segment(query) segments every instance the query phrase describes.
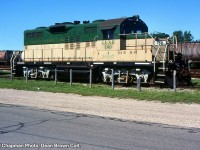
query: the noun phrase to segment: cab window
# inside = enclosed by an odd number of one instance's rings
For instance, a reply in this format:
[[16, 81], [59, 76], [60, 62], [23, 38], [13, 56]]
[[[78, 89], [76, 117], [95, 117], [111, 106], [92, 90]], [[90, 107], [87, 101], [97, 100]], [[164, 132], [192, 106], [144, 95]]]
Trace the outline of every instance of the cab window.
[[103, 40], [107, 40], [114, 39], [114, 33], [116, 28], [111, 28], [113, 29], [108, 29], [102, 30], [103, 38]]

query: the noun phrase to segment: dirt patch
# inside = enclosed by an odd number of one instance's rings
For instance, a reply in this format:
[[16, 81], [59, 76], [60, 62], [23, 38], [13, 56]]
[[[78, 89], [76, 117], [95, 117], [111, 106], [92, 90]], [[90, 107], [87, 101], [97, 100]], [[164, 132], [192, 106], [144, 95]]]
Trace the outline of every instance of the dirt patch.
[[9, 89], [0, 89], [0, 103], [12, 104], [35, 107], [45, 109], [62, 111], [80, 113], [96, 115], [101, 116], [118, 118], [123, 119], [136, 121], [140, 121], [165, 124], [186, 127], [191, 127], [200, 128], [200, 105], [196, 104], [174, 104], [155, 102], [144, 101], [140, 101], [129, 99], [122, 99], [102, 97], [98, 97], [94, 96], [92, 97], [76, 95], [72, 94], [56, 93], [44, 92], [24, 91]]

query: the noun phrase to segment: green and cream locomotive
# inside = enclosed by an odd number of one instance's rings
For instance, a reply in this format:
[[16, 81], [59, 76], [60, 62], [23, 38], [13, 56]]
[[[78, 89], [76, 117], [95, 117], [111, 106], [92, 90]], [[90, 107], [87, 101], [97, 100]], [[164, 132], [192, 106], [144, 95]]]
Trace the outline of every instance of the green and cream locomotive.
[[[172, 80], [172, 71], [177, 70], [177, 81], [189, 83], [190, 78], [188, 73], [187, 75], [187, 68], [176, 69], [176, 48], [175, 40], [171, 43], [167, 34], [148, 34], [148, 26], [141, 20], [139, 16], [134, 16], [132, 17], [104, 20], [96, 20], [90, 23], [89, 21], [84, 21], [81, 24], [80, 21], [57, 23], [54, 25], [47, 27], [41, 27], [31, 30], [26, 30], [24, 33], [24, 44], [25, 48], [22, 54], [21, 58], [22, 59], [15, 64], [20, 68], [28, 68], [28, 76], [31, 78], [54, 78], [55, 68], [58, 70], [58, 76], [64, 76], [69, 75], [69, 70], [72, 69], [77, 74], [73, 77], [84, 77], [84, 72], [86, 77], [88, 77], [88, 70], [92, 68], [93, 74], [93, 80], [100, 80], [104, 82], [111, 82], [112, 80], [111, 70], [114, 70], [114, 80], [118, 83], [134, 83], [138, 79], [145, 83], [152, 83], [171, 84]], [[27, 75], [25, 71], [23, 75]]]

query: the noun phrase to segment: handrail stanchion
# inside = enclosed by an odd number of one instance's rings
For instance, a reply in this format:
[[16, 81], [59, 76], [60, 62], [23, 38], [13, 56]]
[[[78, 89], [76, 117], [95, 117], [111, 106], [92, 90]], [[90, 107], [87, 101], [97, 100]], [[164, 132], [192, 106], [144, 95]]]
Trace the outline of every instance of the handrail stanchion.
[[55, 68], [55, 84], [57, 84], [57, 68]]
[[176, 70], [174, 70], [173, 75], [173, 87], [175, 94], [176, 92]]
[[26, 67], [26, 83], [28, 83], [28, 67]]
[[72, 69], [70, 69], [70, 86], [72, 86]]
[[111, 68], [112, 72], [112, 78], [111, 76], [112, 80], [112, 88], [114, 91], [114, 70], [112, 69]]
[[89, 83], [90, 81], [89, 85], [90, 83], [90, 88], [92, 88], [92, 69], [90, 69], [90, 80]]

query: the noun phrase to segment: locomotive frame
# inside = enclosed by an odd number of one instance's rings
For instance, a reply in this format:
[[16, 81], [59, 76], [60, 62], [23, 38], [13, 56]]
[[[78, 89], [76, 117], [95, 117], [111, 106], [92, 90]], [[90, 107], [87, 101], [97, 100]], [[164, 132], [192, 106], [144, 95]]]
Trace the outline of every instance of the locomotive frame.
[[175, 40], [171, 43], [167, 34], [148, 34], [148, 26], [141, 20], [139, 16], [133, 16], [133, 17], [104, 20], [96, 20], [91, 23], [88, 21], [84, 21], [82, 25], [80, 21], [57, 23], [49, 27], [41, 27], [31, 30], [26, 30], [24, 33], [24, 41], [25, 49], [22, 53], [17, 55], [13, 60], [12, 66], [16, 75], [27, 75], [25, 69], [28, 69], [28, 77], [33, 78], [40, 78], [53, 79], [55, 74], [55, 67], [58, 71], [58, 75], [60, 77], [69, 75], [69, 70], [73, 69], [76, 78], [89, 78], [88, 69], [93, 69], [93, 80], [107, 82], [112, 82], [111, 70], [114, 69], [114, 80], [118, 83], [134, 83], [138, 79], [145, 83], [160, 84], [167, 84], [172, 86], [172, 71], [177, 69], [177, 79], [179, 83], [188, 84], [190, 83], [190, 76], [187, 69], [184, 64], [182, 64], [181, 58], [176, 59], [177, 52], [176, 47]]

